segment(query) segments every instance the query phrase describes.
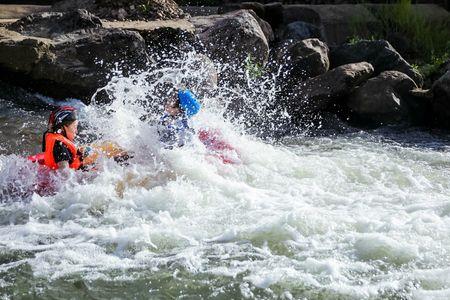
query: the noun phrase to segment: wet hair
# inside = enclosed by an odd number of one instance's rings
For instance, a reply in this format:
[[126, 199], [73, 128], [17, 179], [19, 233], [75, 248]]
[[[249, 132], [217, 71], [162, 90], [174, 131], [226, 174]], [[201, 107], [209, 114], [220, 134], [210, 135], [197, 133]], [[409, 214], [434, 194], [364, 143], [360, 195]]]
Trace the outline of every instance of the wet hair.
[[63, 126], [68, 125], [69, 125], [78, 119], [77, 113], [75, 108], [71, 106], [61, 106], [52, 111], [49, 117], [47, 130], [50, 132], [55, 131]]
[[181, 108], [180, 105], [180, 101], [177, 93], [175, 93], [170, 95], [168, 101], [166, 103], [171, 105], [172, 107], [177, 108]]
[[166, 99], [165, 101], [165, 105], [169, 104], [173, 107], [180, 107], [179, 104], [178, 91], [177, 87], [174, 83], [170, 82], [165, 82], [163, 86], [165, 95], [164, 98]]
[[58, 113], [55, 117], [56, 119], [54, 127], [54, 130], [57, 130], [63, 127], [71, 124], [77, 120], [78, 119], [77, 112], [75, 111], [67, 111], [65, 112], [61, 112], [58, 116]]

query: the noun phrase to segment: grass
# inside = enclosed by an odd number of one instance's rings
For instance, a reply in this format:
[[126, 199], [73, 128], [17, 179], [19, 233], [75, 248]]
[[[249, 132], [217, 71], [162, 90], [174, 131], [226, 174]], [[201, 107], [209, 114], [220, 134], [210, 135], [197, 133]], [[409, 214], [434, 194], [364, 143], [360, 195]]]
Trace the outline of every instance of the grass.
[[407, 37], [411, 44], [411, 47], [423, 56], [424, 61], [432, 61], [432, 58], [441, 56], [448, 52], [448, 42], [450, 39], [449, 23], [437, 25], [433, 25], [428, 22], [422, 14], [414, 10], [410, 0], [402, 0], [391, 6], [383, 7], [377, 17], [378, 17], [386, 34], [391, 33], [398, 33]]
[[372, 35], [368, 38], [362, 38], [357, 35], [353, 35], [348, 39], [348, 43], [352, 45], [353, 45], [361, 41], [365, 40], [374, 41], [379, 39], [376, 35]]
[[423, 76], [428, 77], [438, 72], [442, 65], [449, 61], [450, 60], [450, 56], [448, 52], [440, 56], [436, 56], [432, 57], [430, 61], [420, 65], [416, 65], [418, 70]]
[[[395, 4], [383, 6], [379, 9], [372, 10], [372, 11], [381, 24], [382, 31], [372, 35], [370, 39], [384, 39], [389, 40], [389, 36], [393, 34], [400, 36], [405, 37], [408, 42], [408, 49], [412, 54], [410, 58], [413, 62], [418, 70], [426, 77], [439, 69], [440, 66], [449, 59], [450, 47], [450, 22], [445, 22], [441, 24], [432, 24], [417, 10], [413, 6], [410, 0], [399, 0]], [[355, 33], [361, 31], [363, 22], [356, 19], [351, 23]], [[348, 42], [355, 43], [361, 39], [356, 33]]]
[[246, 59], [245, 62], [245, 69], [250, 78], [258, 78], [262, 76], [264, 72], [264, 67], [259, 63], [255, 61], [251, 55], [252, 54], [249, 54]]

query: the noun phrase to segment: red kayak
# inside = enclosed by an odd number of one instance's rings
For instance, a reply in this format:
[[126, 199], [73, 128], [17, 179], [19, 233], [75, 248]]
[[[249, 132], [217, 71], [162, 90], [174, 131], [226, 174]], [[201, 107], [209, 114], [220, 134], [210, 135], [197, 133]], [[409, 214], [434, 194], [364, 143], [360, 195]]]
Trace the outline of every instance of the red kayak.
[[232, 145], [225, 141], [222, 135], [218, 130], [214, 129], [200, 129], [198, 133], [199, 140], [205, 145], [207, 149], [211, 151], [215, 157], [221, 159], [224, 164], [237, 164], [241, 163], [239, 156], [236, 150]]
[[34, 163], [36, 163], [36, 162], [40, 164], [40, 165], [44, 165], [44, 153], [39, 153], [37, 154], [28, 156], [27, 159]]
[[[198, 133], [199, 140], [205, 145], [208, 150], [212, 152], [214, 156], [222, 160], [223, 164], [237, 164], [241, 162], [235, 148], [231, 144], [224, 140], [223, 136], [218, 130], [214, 129], [200, 129]], [[28, 156], [27, 159], [34, 163], [39, 163], [39, 165], [44, 165], [44, 153], [40, 153]]]

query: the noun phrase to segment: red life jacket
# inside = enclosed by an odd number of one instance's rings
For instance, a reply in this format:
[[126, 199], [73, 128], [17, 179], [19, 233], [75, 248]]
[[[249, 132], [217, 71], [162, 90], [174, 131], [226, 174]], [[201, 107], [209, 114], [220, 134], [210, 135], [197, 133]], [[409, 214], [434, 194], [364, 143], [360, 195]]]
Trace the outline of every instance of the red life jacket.
[[79, 169], [82, 165], [82, 160], [80, 156], [74, 143], [62, 135], [57, 133], [47, 133], [45, 139], [45, 144], [44, 161], [44, 165], [54, 170], [58, 169], [58, 165], [55, 161], [53, 153], [54, 146], [56, 141], [59, 141], [65, 145], [69, 150], [72, 156], [73, 161], [69, 165], [70, 168], [75, 169]]

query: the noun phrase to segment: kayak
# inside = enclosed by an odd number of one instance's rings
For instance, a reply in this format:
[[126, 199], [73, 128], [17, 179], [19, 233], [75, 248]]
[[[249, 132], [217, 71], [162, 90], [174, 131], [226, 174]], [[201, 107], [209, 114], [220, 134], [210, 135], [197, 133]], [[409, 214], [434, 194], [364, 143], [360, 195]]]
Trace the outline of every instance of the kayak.
[[[118, 162], [122, 162], [126, 160], [130, 157], [127, 152], [114, 142], [107, 141], [100, 144], [94, 144], [81, 147], [80, 148], [83, 152], [87, 151], [90, 154], [83, 158], [83, 165], [93, 165], [100, 157], [105, 156], [108, 158], [112, 158]], [[28, 160], [34, 163], [39, 163], [40, 165], [44, 165], [44, 161], [45, 153], [38, 153], [27, 157]]]
[[44, 160], [45, 154], [43, 153], [39, 153], [37, 154], [28, 156], [27, 159], [32, 162], [35, 163], [37, 162], [38, 163], [41, 165], [44, 165]]
[[[200, 129], [198, 132], [198, 139], [205, 145], [206, 149], [210, 152], [210, 156], [220, 159], [225, 164], [240, 164], [241, 161], [235, 148], [223, 138], [222, 134], [217, 129]], [[117, 144], [111, 141], [107, 141], [100, 144], [93, 144], [80, 147], [83, 152], [88, 152], [89, 154], [83, 158], [83, 165], [85, 166], [94, 165], [99, 158], [102, 157], [112, 158], [118, 162], [123, 162], [130, 158], [129, 154]], [[39, 163], [40, 165], [44, 165], [44, 153], [38, 153], [27, 157], [28, 160], [34, 163]]]
[[[82, 169], [91, 171], [96, 170], [95, 164], [98, 159], [102, 157], [113, 158], [117, 163], [122, 163], [131, 157], [128, 153], [115, 143], [107, 141], [100, 144], [96, 144], [80, 147], [83, 152], [89, 153], [83, 160], [83, 166], [88, 168], [84, 168]], [[39, 167], [36, 180], [33, 191], [41, 196], [46, 196], [53, 195], [58, 192], [59, 186], [58, 180], [55, 181], [54, 171], [44, 165], [44, 153], [38, 153], [27, 157], [28, 160], [34, 163], [38, 163]]]
[[218, 130], [214, 129], [202, 129], [198, 131], [198, 137], [199, 139], [211, 153], [211, 156], [215, 157], [221, 160], [225, 164], [240, 164], [241, 162], [239, 155], [235, 148], [223, 138], [222, 134]]

